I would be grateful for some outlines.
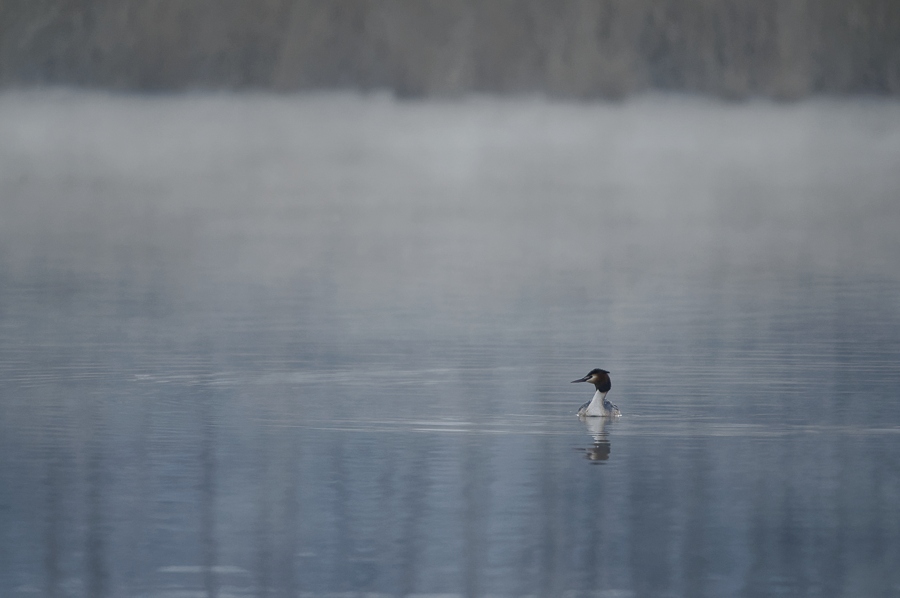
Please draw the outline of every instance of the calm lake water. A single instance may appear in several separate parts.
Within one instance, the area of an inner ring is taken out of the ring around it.
[[[376,95],[142,97],[47,91],[0,94],[0,596],[179,598],[272,596],[411,597],[900,596],[900,103],[872,100],[729,104],[663,95],[616,104],[562,104],[533,99],[405,103]],[[598,366],[612,371],[612,398],[625,415],[616,421],[580,421],[574,413],[592,389],[568,383]]]

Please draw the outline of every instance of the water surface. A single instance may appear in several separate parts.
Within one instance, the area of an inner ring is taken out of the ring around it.
[[[608,105],[477,99],[424,103],[348,95],[139,97],[48,91],[0,95],[0,595],[181,598],[200,596],[900,596],[900,400],[900,104],[881,101],[723,104],[697,99],[654,97]],[[574,414],[591,389],[569,383],[596,366],[612,371],[612,398],[625,415],[616,421],[580,421]]]

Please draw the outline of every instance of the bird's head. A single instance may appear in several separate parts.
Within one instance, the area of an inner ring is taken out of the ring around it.
[[[595,368],[588,373],[587,375],[580,379],[572,381],[572,383],[587,382],[599,387],[609,384],[609,372],[599,368]]]

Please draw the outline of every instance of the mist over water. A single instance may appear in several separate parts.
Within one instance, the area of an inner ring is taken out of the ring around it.
[[[900,402],[896,390],[900,362],[900,103],[874,100],[728,104],[697,98],[652,95],[617,104],[576,104],[524,98],[402,102],[380,94],[124,96],[59,90],[0,94],[0,593],[4,596],[527,596],[889,596],[899,593]],[[625,414],[617,421],[579,421],[573,413],[592,391],[569,383],[596,366],[612,371],[611,399]]]

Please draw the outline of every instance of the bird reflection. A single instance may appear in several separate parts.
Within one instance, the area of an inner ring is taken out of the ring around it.
[[[611,444],[609,438],[609,433],[605,430],[611,419],[605,418],[579,416],[579,418],[585,425],[588,431],[593,438],[593,446],[582,449],[586,458],[592,462],[601,463],[609,460],[611,451]]]

